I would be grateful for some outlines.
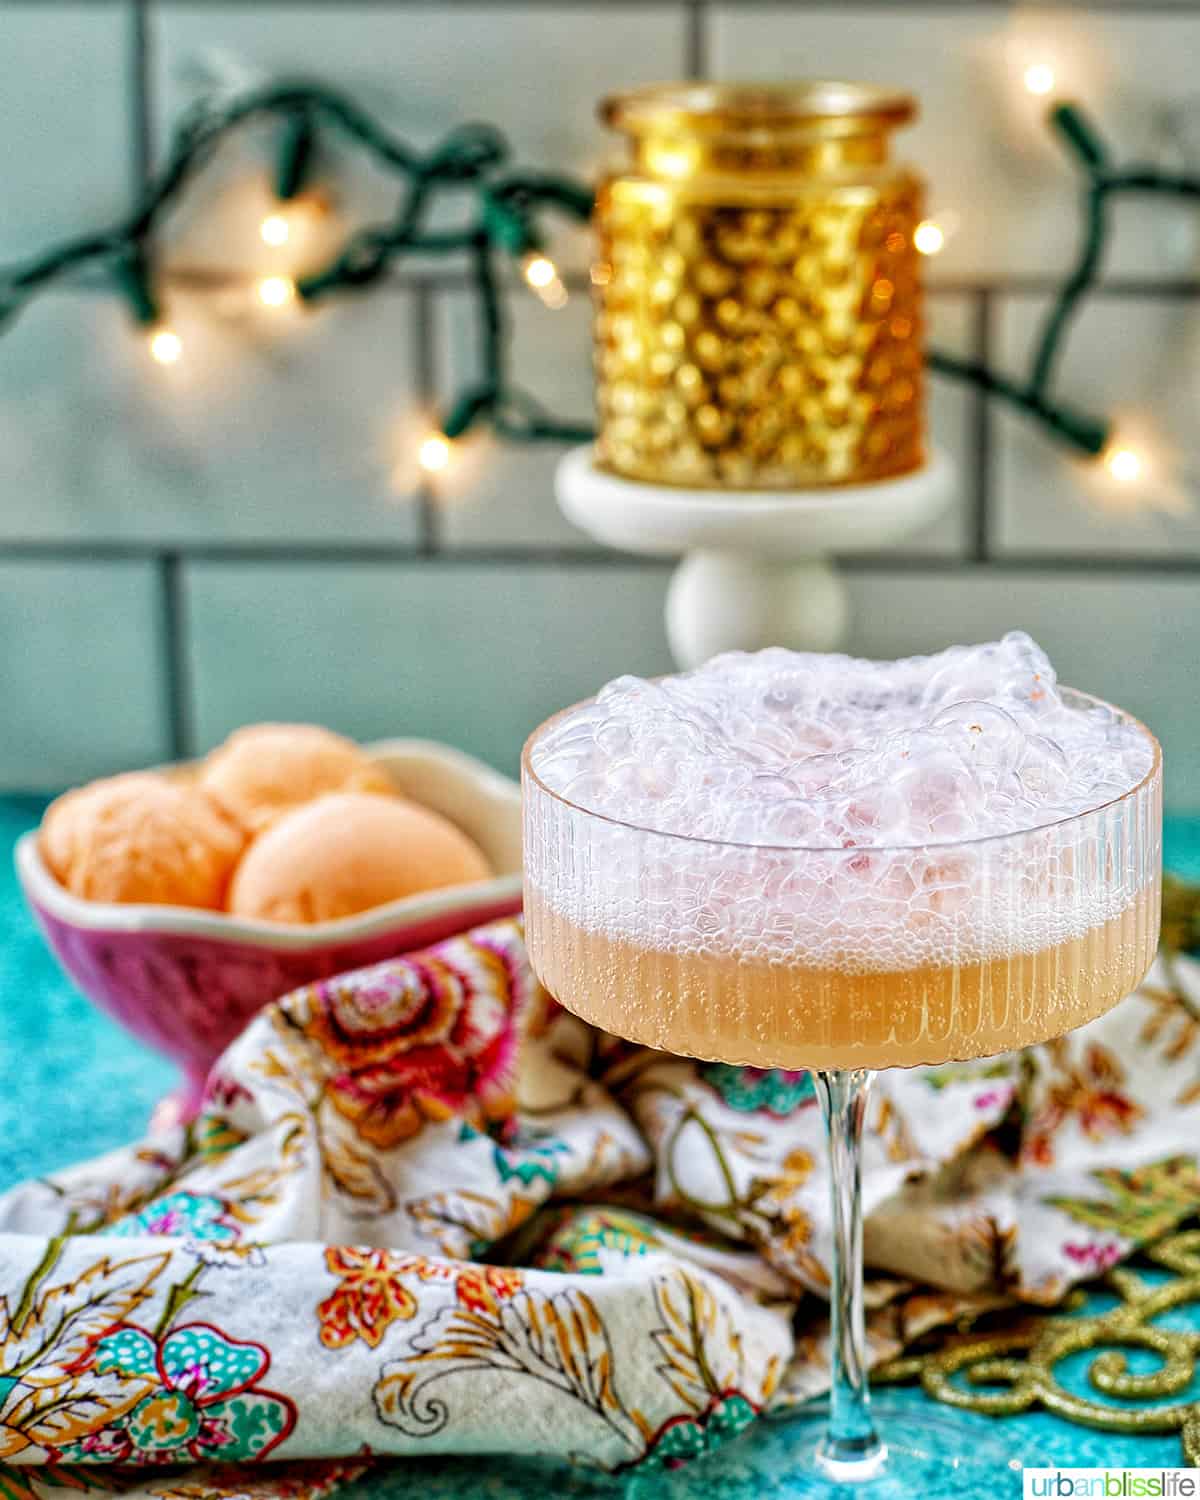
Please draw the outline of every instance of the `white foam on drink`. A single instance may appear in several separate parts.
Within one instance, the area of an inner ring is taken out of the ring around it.
[[[576,806],[638,828],[712,842],[706,846],[654,841],[653,854],[629,832],[591,830],[590,894],[526,858],[536,885],[555,887],[554,904],[661,946],[716,944],[720,951],[788,952],[791,961],[901,967],[936,960],[945,950],[1036,951],[1119,913],[1133,899],[1128,880],[1083,879],[1079,826],[1052,827],[1120,797],[1148,775],[1154,743],[1137,724],[1106,706],[1063,698],[1050,660],[1027,634],[1013,631],[1000,641],[891,662],[773,650],[719,656],[693,672],[652,682],[625,676],[605,686],[593,701],[561,716],[534,742],[530,764],[544,785]],[[1010,852],[972,840],[1023,833]]]
[[[661,832],[752,844],[827,848],[912,846],[1027,830],[1092,809],[1128,790],[1151,769],[1152,743],[1138,727],[1105,706],[1067,706],[1049,659],[1027,634],[1014,631],[998,642],[890,662],[771,650],[720,655],[696,671],[655,681],[623,676],[604,687],[593,702],[563,715],[533,746],[533,768],[547,786],[585,809]]]

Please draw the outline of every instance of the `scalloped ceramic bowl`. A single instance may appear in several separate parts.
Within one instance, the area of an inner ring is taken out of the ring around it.
[[[58,884],[41,860],[36,833],[26,833],[16,846],[15,860],[24,895],[59,963],[90,1000],[146,1043],[180,1063],[185,1083],[176,1100],[176,1113],[187,1119],[197,1110],[210,1066],[262,1006],[299,985],[420,948],[478,924],[521,910],[520,794],[518,785],[465,753],[429,741],[396,739],[365,747],[392,777],[401,793],[449,818],[479,844],[497,874],[487,881],[427,892],[335,921],[295,927],[201,910],[145,904],[108,904],[77,898]]]

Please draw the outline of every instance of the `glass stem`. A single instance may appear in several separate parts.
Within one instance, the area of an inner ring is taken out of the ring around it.
[[[832,1245],[831,1290],[831,1384],[829,1425],[820,1450],[820,1461],[830,1476],[844,1481],[876,1473],[887,1452],[875,1431],[870,1412],[864,1313],[861,1186],[860,1162],[862,1129],[872,1071],[859,1069],[814,1073],[814,1079],[825,1122],[831,1169]]]

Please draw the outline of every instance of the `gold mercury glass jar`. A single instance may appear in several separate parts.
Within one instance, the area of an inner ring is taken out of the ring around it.
[[[629,479],[691,487],[730,489],[797,488],[854,483],[905,474],[924,463],[921,287],[913,232],[921,216],[922,180],[889,158],[889,134],[916,114],[912,97],[856,83],[812,82],[781,85],[660,84],[610,97],[601,105],[602,120],[632,138],[633,163],[601,183],[595,213],[600,252],[592,276],[598,292],[595,336],[600,466]]]

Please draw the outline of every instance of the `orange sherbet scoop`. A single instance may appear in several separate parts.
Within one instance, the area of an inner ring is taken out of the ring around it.
[[[287,923],[313,923],[348,916],[391,901],[430,890],[487,879],[492,873],[480,849],[463,833],[443,817],[404,799],[359,793],[327,795],[282,817],[255,841],[239,865],[230,888],[229,909],[235,915]]]
[[[77,896],[103,902],[149,903],[220,909],[234,867],[245,842],[243,832],[200,785],[144,771],[123,774],[89,784],[57,799],[46,812],[40,834],[40,849],[48,867],[61,884]]]
[[[387,795],[396,791],[389,777],[351,740],[316,725],[266,723],[238,729],[206,759],[201,781],[250,833],[259,833],[293,809],[325,794],[335,792],[367,792]]]

